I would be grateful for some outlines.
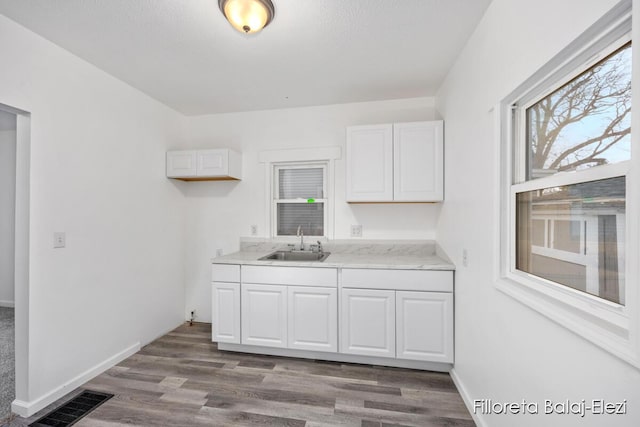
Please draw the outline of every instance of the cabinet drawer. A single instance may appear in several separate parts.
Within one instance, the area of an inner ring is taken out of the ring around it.
[[[240,283],[240,265],[224,264],[212,264],[212,281],[219,282],[231,282]]]
[[[273,284],[282,285],[314,286],[337,287],[337,269],[332,268],[294,267],[251,266],[243,266],[242,275],[242,279],[243,283]]]
[[[415,270],[368,269],[342,269],[342,286],[350,288],[383,289],[398,290],[419,291],[453,292],[453,271]]]

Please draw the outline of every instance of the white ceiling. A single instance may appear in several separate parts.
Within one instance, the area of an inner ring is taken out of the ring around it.
[[[293,107],[402,98],[433,95],[478,22],[491,0],[273,0],[276,10],[274,21],[260,33],[250,36],[241,35],[228,24],[218,9],[217,0],[0,0],[0,13],[39,34],[171,107],[187,115]]]

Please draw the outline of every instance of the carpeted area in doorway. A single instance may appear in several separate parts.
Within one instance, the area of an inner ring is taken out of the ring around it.
[[[11,403],[14,399],[15,395],[15,373],[14,342],[15,336],[14,309],[10,308],[0,307],[0,402],[0,423],[11,415]]]

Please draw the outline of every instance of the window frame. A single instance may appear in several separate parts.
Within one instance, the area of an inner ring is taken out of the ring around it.
[[[295,238],[298,236],[284,235],[278,234],[278,205],[282,203],[291,203],[308,204],[307,199],[300,198],[294,199],[279,199],[279,171],[285,169],[314,169],[321,168],[323,172],[323,199],[314,198],[316,203],[323,203],[323,227],[324,235],[320,236],[314,235],[304,235],[312,239],[326,239],[328,235],[328,228],[329,220],[328,215],[329,211],[328,207],[329,201],[328,186],[328,172],[329,166],[328,162],[321,161],[319,162],[292,162],[274,163],[272,167],[272,177],[271,181],[272,185],[271,192],[271,216],[272,220],[271,229],[272,231],[271,236],[274,238]]]
[[[498,248],[500,255],[496,268],[496,288],[568,329],[640,369],[640,293],[638,289],[638,269],[635,265],[638,258],[638,245],[632,237],[638,235],[638,203],[631,196],[636,188],[638,161],[636,132],[632,132],[631,143],[632,159],[618,163],[596,166],[583,170],[559,173],[526,181],[527,162],[526,123],[527,109],[631,41],[631,2],[622,2],[568,46],[530,78],[501,101],[494,109],[495,125],[500,147],[498,151],[502,167],[495,177],[500,181],[497,208]],[[624,175],[626,184],[626,215],[624,239],[625,257],[623,268],[625,280],[623,305],[586,293],[516,269],[516,193],[610,178]],[[638,47],[632,44],[632,58],[636,58]],[[636,81],[637,69],[632,75],[632,86]],[[632,94],[632,104],[636,105],[637,95]],[[631,59],[634,70],[638,59]],[[636,130],[634,118],[632,114],[632,126]]]

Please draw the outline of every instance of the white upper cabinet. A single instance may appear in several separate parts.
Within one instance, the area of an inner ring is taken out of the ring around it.
[[[210,149],[208,150],[190,150],[168,151],[166,161],[166,177],[190,181],[217,180],[237,180],[241,179],[241,155],[233,150],[227,149]]]
[[[182,151],[171,151],[167,152],[166,163],[166,173],[167,177],[172,178],[196,177],[197,172],[196,169],[196,150],[184,150]]]
[[[443,200],[443,121],[418,122],[347,127],[346,184],[346,202],[435,202]]]
[[[393,197],[393,129],[392,124],[386,125],[347,127],[347,167],[346,171],[347,193],[347,201],[390,201]]]
[[[394,201],[412,202],[417,201],[441,201],[443,197],[443,121],[438,121],[394,124],[394,142],[393,146],[394,154],[394,186],[393,195]]]

